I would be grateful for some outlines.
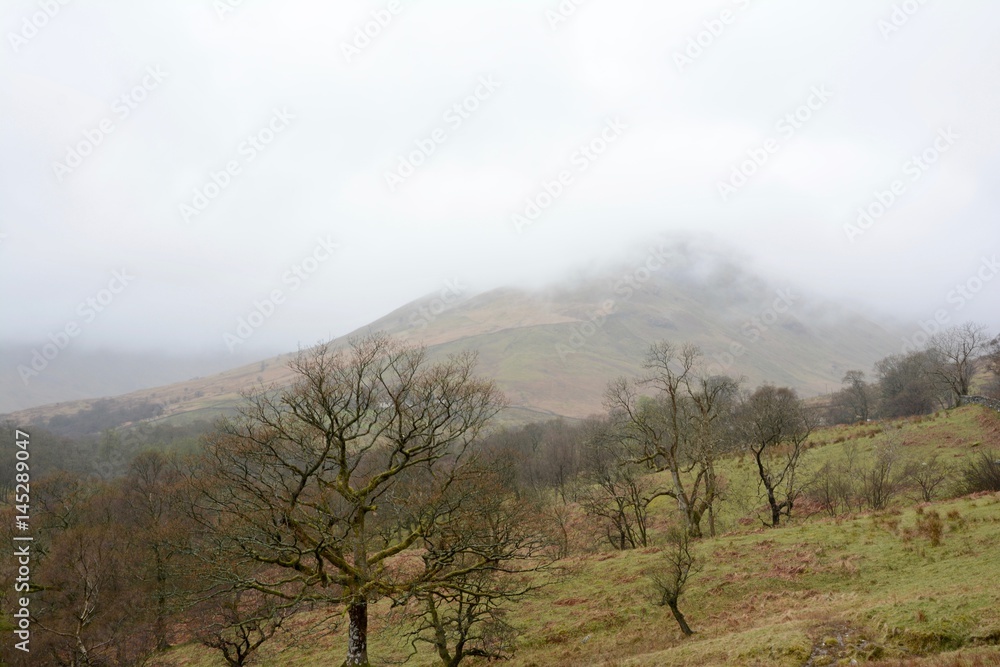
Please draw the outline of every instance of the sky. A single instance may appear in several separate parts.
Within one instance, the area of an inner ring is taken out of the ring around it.
[[[1000,187],[1000,4],[983,0],[954,1],[630,0],[384,0],[344,3],[292,0],[89,1],[6,0],[0,11],[0,274],[5,312],[0,343],[266,355],[346,333],[422,295],[450,290],[469,294],[505,285],[540,286],[580,267],[613,258],[658,233],[697,234],[760,274],[909,324],[978,320],[1000,332]]]

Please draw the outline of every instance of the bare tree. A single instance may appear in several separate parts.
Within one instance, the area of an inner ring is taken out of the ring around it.
[[[931,368],[932,377],[950,392],[953,405],[957,405],[963,396],[969,395],[972,379],[976,372],[980,356],[987,351],[989,340],[988,331],[985,325],[973,322],[966,322],[960,325],[953,327],[931,337],[928,348],[934,354],[935,362]]]
[[[932,373],[937,361],[936,356],[928,351],[919,351],[906,354],[890,355],[877,362],[875,366],[878,379],[879,413],[883,418],[892,418],[930,413],[939,406],[945,404],[946,399],[935,382]]]
[[[408,634],[415,656],[419,643],[428,643],[433,647],[445,667],[456,667],[466,658],[482,658],[490,661],[510,659],[513,655],[518,631],[506,621],[508,612],[501,600],[515,600],[523,589],[508,581],[498,581],[488,572],[477,570],[464,577],[461,586],[430,591],[420,596],[416,625]]]
[[[844,387],[837,395],[851,422],[865,422],[872,418],[874,399],[872,389],[865,379],[865,372],[858,370],[848,370],[842,380]]]
[[[961,471],[961,478],[959,482],[959,489],[961,493],[969,494],[987,491],[992,492],[1000,491],[1000,451],[981,451],[967,463]]]
[[[699,374],[700,351],[693,345],[676,346],[664,341],[651,346],[644,363],[648,375],[637,380],[619,379],[610,385],[606,394],[606,401],[612,421],[617,425],[621,440],[631,450],[633,462],[669,472],[671,483],[666,494],[674,498],[688,530],[695,537],[701,536],[701,519],[707,513],[711,516],[710,529],[714,531],[713,505],[719,496],[718,479],[713,465],[725,440],[718,431],[717,422],[726,412],[739,382],[728,378],[710,378]],[[641,393],[644,388],[654,389],[651,397]]]
[[[561,418],[543,423],[533,423],[522,427],[503,429],[484,439],[483,446],[491,451],[502,451],[518,464],[512,470],[522,490],[540,494],[553,489],[565,505],[574,498],[575,482],[582,466],[581,447],[584,436],[583,427],[565,423]]]
[[[992,397],[1000,399],[1000,334],[990,341],[986,348],[985,355],[985,360],[987,368],[994,375],[987,388],[986,393]]]
[[[573,484],[581,469],[580,429],[569,426],[560,420],[547,424],[541,450],[535,463],[538,467],[541,481],[548,487],[555,489],[564,505],[569,501],[573,490]]]
[[[129,665],[141,663],[155,648],[152,625],[144,609],[145,592],[135,576],[141,561],[131,528],[123,523],[123,509],[118,489],[99,481],[63,474],[49,480],[41,480],[34,491],[40,508],[52,509],[52,516],[41,511],[36,544],[38,559],[33,570],[33,582],[38,588],[32,603],[32,619],[39,633],[32,645],[32,655],[44,656],[44,664],[89,667],[99,665]]]
[[[699,376],[689,394],[695,409],[693,413],[694,427],[694,436],[692,440],[692,457],[697,463],[699,471],[703,472],[704,501],[705,511],[708,517],[710,536],[716,536],[716,520],[715,511],[716,501],[722,498],[723,489],[715,468],[715,463],[719,456],[732,452],[736,444],[732,438],[732,419],[742,379],[736,379],[726,376]]]
[[[954,468],[933,455],[929,459],[921,461],[912,461],[907,465],[904,473],[907,478],[911,480],[918,490],[920,501],[930,502],[936,499],[939,491],[955,474]]]
[[[153,630],[158,652],[168,648],[168,622],[171,615],[177,611],[183,587],[182,581],[188,569],[183,557],[182,545],[190,528],[185,522],[178,496],[183,480],[183,475],[176,460],[154,450],[137,455],[131,462],[126,475],[120,482],[125,522],[132,532],[133,549],[142,554],[141,565],[134,574],[148,591],[145,604],[153,621]]]
[[[475,356],[467,353],[430,365],[422,348],[403,347],[381,333],[352,340],[346,350],[324,345],[300,354],[291,365],[298,379],[288,390],[264,390],[249,396],[238,417],[227,422],[208,445],[208,475],[200,481],[200,519],[206,528],[205,539],[241,562],[254,562],[267,566],[235,584],[279,596],[344,604],[349,621],[346,666],[368,666],[368,607],[371,602],[418,586],[432,589],[440,572],[426,569],[410,571],[395,564],[401,555],[441,528],[452,509],[448,491],[471,459],[469,446],[502,405],[502,397],[494,385],[473,375]],[[487,557],[471,553],[469,569],[487,563]],[[223,578],[230,572],[220,567],[215,574]]]
[[[492,661],[511,657],[518,632],[506,619],[512,606],[544,585],[557,555],[538,507],[521,500],[504,482],[502,461],[492,461],[477,474],[469,476],[450,491],[455,495],[454,509],[445,526],[422,541],[422,559],[425,572],[432,573],[430,586],[419,582],[395,601],[410,608],[416,625],[407,633],[415,654],[420,643],[430,644],[446,667],[456,667],[467,657],[477,657]]]
[[[630,459],[628,450],[609,431],[608,423],[597,425],[591,436],[586,455],[586,466],[583,478],[587,485],[580,495],[580,503],[585,513],[600,520],[603,524],[606,537],[614,549],[624,550],[647,546],[649,537],[647,528],[649,505],[658,497],[670,494],[669,490],[654,486],[646,471]]]
[[[767,501],[769,509],[769,521],[764,524],[777,528],[783,515],[789,517],[801,490],[797,474],[800,457],[804,450],[804,444],[814,426],[813,418],[792,389],[764,385],[745,398],[740,407],[736,425],[737,436],[753,457],[760,488]]]
[[[199,605],[192,617],[193,622],[197,624],[196,634],[200,643],[221,653],[227,664],[233,667],[241,667],[250,663],[262,646],[275,635],[299,606],[295,601],[285,601],[278,597],[251,590],[234,588],[217,592]]]
[[[657,603],[662,606],[668,606],[683,634],[688,637],[694,634],[679,607],[680,599],[686,589],[690,577],[697,572],[697,562],[691,551],[691,538],[688,531],[682,527],[674,526],[667,535],[667,545],[662,552],[663,560],[653,569],[647,573],[657,598]]]
[[[886,509],[899,491],[905,478],[905,472],[902,468],[900,457],[900,444],[893,434],[885,432],[884,441],[876,445],[867,464],[859,469],[861,499],[869,509],[877,511]]]
[[[844,455],[834,461],[827,461],[815,472],[811,481],[806,486],[808,496],[815,501],[831,516],[835,516],[852,511],[861,509],[859,486],[859,452],[856,442],[851,441],[844,448]]]

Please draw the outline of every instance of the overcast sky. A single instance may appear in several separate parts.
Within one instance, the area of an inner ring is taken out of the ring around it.
[[[1000,250],[1000,4],[980,1],[622,0],[403,0],[341,3],[260,0],[108,1],[6,0],[0,10],[0,235],[0,264],[5,312],[1,341],[40,345],[73,324],[73,346],[226,352],[225,336],[258,307],[266,313],[238,351],[283,352],[361,326],[412,299],[457,282],[467,293],[507,284],[540,284],[664,231],[696,231],[743,255],[750,269],[917,324],[943,310],[953,323],[975,318],[1000,331],[1000,275],[992,260]]]

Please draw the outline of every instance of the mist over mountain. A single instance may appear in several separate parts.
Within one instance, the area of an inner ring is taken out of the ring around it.
[[[104,349],[94,351],[78,345],[67,345],[63,350],[50,340],[34,345],[6,345],[0,348],[0,414],[47,404],[118,395],[150,387],[183,381],[202,375],[217,373],[253,360],[246,355],[180,353]]]
[[[433,358],[471,348],[479,354],[479,372],[496,380],[509,397],[512,417],[522,422],[553,415],[581,417],[600,411],[605,384],[618,376],[638,373],[647,347],[658,339],[699,345],[709,372],[744,377],[750,386],[765,382],[791,386],[810,396],[837,389],[846,369],[868,370],[875,361],[898,350],[902,327],[801,290],[794,280],[770,281],[745,268],[737,255],[692,238],[663,236],[637,246],[616,261],[586,264],[545,287],[506,287],[476,293],[459,281],[446,281],[441,288],[335,340],[335,345],[368,331],[383,330],[408,343],[426,345]],[[162,405],[163,418],[210,417],[239,403],[239,393],[261,382],[283,384],[292,378],[286,366],[291,350],[282,356],[224,367],[225,358],[160,359],[152,356],[67,354],[33,380],[33,393],[25,393],[11,381],[3,398],[7,412],[48,403],[120,394],[127,403]],[[61,413],[73,412],[73,405],[59,407]],[[29,412],[37,416],[49,412],[43,408]],[[23,360],[23,349],[13,356]]]

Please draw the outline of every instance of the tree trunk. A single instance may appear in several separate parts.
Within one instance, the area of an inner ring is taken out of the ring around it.
[[[344,663],[344,667],[369,667],[369,661],[367,653],[367,601],[350,604],[348,608],[349,624],[349,640],[347,658]]]
[[[156,647],[158,651],[165,651],[170,647],[167,638],[167,598],[166,589],[168,578],[166,567],[158,548],[155,553],[157,607],[154,625],[154,632],[156,640]]]
[[[668,601],[668,605],[683,634],[686,636],[690,636],[694,634],[694,632],[687,623],[685,618],[681,611],[680,611],[676,601]]]
[[[443,665],[450,667],[454,664],[459,664],[453,660],[448,650],[448,643],[444,625],[441,620],[432,594],[427,599],[427,607],[431,625],[434,631],[434,644]]]
[[[767,484],[767,489],[768,499],[771,511],[771,518],[772,520],[771,527],[778,527],[780,522],[781,510],[781,505],[778,504],[772,488]]]

